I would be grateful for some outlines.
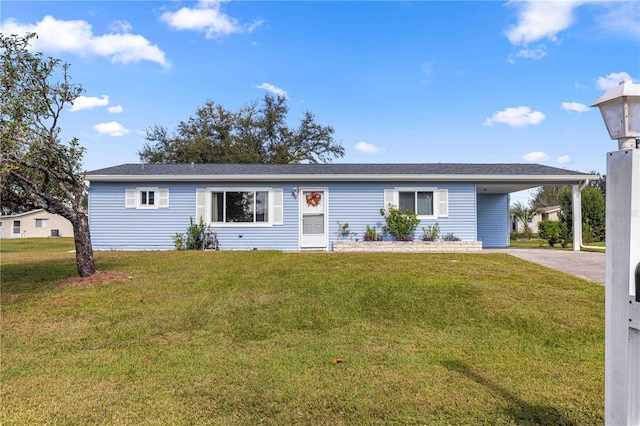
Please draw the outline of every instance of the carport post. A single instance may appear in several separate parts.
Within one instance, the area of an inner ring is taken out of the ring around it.
[[[582,225],[581,202],[581,190],[578,184],[572,186],[572,204],[573,230],[573,251],[580,251],[581,246],[582,242]]]
[[[636,138],[640,137],[640,85],[626,81],[608,91],[591,106],[599,106],[612,140],[617,138],[619,151],[607,153],[606,214],[606,274],[605,297],[605,425],[640,425],[640,281],[640,212],[640,152]]]

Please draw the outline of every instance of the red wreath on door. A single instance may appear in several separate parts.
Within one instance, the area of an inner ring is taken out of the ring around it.
[[[321,195],[315,192],[310,192],[306,197],[306,202],[308,206],[311,206],[313,207],[318,206],[321,200]]]

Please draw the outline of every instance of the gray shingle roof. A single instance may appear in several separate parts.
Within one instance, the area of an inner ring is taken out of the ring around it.
[[[87,173],[87,177],[90,181],[92,176],[129,176],[134,177],[151,176],[224,176],[239,175],[248,176],[253,175],[257,177],[264,176],[308,175],[312,176],[331,175],[377,175],[381,176],[426,175],[434,176],[440,175],[444,178],[451,175],[488,176],[556,176],[593,177],[589,174],[537,164],[503,163],[497,164],[444,163],[376,164],[331,164],[124,164],[91,171]]]

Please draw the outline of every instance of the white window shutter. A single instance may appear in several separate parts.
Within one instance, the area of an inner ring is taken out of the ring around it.
[[[438,192],[438,206],[437,213],[438,217],[448,217],[448,190],[446,189],[439,189]]]
[[[161,208],[168,208],[169,206],[169,190],[167,189],[159,189],[158,194],[158,207]]]
[[[387,212],[388,211],[389,205],[393,205],[395,208],[398,204],[398,203],[396,199],[396,191],[392,189],[385,189],[384,192],[384,208]]]
[[[136,208],[136,190],[134,189],[126,189],[125,192],[125,208]]]
[[[196,189],[196,214],[195,223],[199,223],[202,218],[202,222],[206,221],[206,189]]]
[[[272,203],[273,207],[273,225],[283,225],[283,218],[284,214],[283,209],[283,189],[274,189],[272,193],[273,195],[273,199]]]

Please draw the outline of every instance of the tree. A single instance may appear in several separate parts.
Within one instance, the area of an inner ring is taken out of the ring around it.
[[[535,215],[537,210],[531,207],[526,207],[522,202],[518,201],[511,207],[511,214],[517,218],[521,222],[523,226],[523,231],[526,235],[530,236],[532,232],[529,224]]]
[[[241,108],[236,112],[229,111],[219,104],[209,101],[197,109],[195,115],[179,123],[175,132],[171,134],[166,127],[155,125],[146,131],[147,142],[139,153],[140,160],[152,163],[219,163],[284,164],[305,162],[314,163],[331,161],[334,157],[344,157],[344,148],[333,140],[334,128],[316,123],[314,115],[306,111],[297,128],[290,128],[287,123],[287,115],[289,111],[285,98],[281,96],[276,97],[266,94],[261,103],[254,102]]]
[[[604,241],[605,237],[605,228],[606,222],[605,217],[606,205],[604,197],[597,187],[588,186],[583,189],[581,196],[581,206],[583,238],[583,242],[598,241]],[[560,221],[566,223],[568,229],[573,229],[572,204],[572,192],[569,186],[560,195],[560,204],[561,208]]]
[[[597,188],[602,194],[605,198],[606,200],[606,175],[602,175],[598,172],[594,171],[590,171],[589,174],[596,175],[597,175],[601,178],[598,180],[590,180],[589,182],[589,186]]]
[[[40,53],[31,53],[28,49],[30,40],[35,34],[5,36],[0,34],[1,59],[0,86],[2,90],[2,101],[0,105],[0,127],[1,149],[0,172],[2,201],[4,205],[29,209],[41,208],[64,217],[73,223],[77,269],[80,276],[89,276],[96,273],[86,211],[81,205],[86,189],[85,181],[81,166],[84,149],[75,137],[66,145],[59,140],[59,120],[64,107],[74,101],[83,91],[80,85],[72,84],[68,73],[69,65],[50,57],[46,58]]]
[[[559,197],[563,190],[567,189],[567,185],[544,185],[537,188],[533,194],[533,198],[531,202],[532,207],[536,210],[541,208],[555,206],[559,205]]]

